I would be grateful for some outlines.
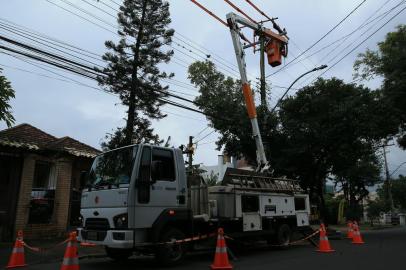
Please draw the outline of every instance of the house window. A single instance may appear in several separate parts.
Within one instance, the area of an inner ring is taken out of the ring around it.
[[[54,208],[55,192],[56,180],[55,167],[52,163],[41,161],[36,161],[35,166],[33,182],[33,187],[31,193],[30,209],[29,218],[29,223],[34,224],[46,224],[51,223]]]

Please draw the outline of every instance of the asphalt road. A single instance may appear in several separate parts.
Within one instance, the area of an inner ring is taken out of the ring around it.
[[[258,245],[235,252],[238,259],[231,261],[235,269],[246,269],[253,270],[276,269],[280,270],[287,269],[299,269],[304,270],[309,269],[347,270],[358,269],[378,270],[393,269],[405,269],[406,259],[406,228],[396,228],[367,232],[362,235],[366,243],[363,245],[353,245],[347,240],[331,240],[330,242],[336,252],[327,254],[323,254],[316,252],[314,247],[309,244],[301,244],[293,246],[286,250],[279,250],[271,249],[262,245]],[[118,270],[135,269],[139,270],[156,269],[166,269],[160,267],[153,258],[145,257],[140,258],[133,258],[124,263],[117,263],[111,260],[105,258],[93,259],[80,259],[80,267],[83,270]],[[210,252],[190,254],[185,261],[179,266],[171,269],[207,269],[212,261],[214,255]],[[27,269],[49,270],[60,269],[60,262],[56,263],[31,265]]]

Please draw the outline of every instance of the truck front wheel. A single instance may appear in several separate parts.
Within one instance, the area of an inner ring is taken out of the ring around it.
[[[105,249],[107,256],[112,259],[118,261],[123,261],[128,259],[133,253],[131,249],[124,249],[110,248],[106,246]]]
[[[174,228],[170,228],[163,233],[160,239],[161,243],[158,246],[156,252],[156,258],[160,264],[168,266],[172,266],[177,264],[181,262],[185,255],[185,245],[179,243],[175,243],[176,240],[180,240],[185,239],[185,234],[181,231]]]

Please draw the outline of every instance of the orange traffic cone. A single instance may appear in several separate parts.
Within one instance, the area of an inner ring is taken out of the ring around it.
[[[348,226],[347,237],[345,238],[349,239],[353,239],[353,225],[352,221],[350,221],[348,222]]]
[[[71,232],[69,236],[69,241],[66,248],[61,269],[62,270],[79,270],[78,251],[77,247],[77,243],[76,232]]]
[[[353,235],[353,239],[352,243],[355,244],[363,244],[365,243],[362,238],[361,235],[358,224],[356,223],[358,222],[354,222],[354,226],[353,224],[354,230]]]
[[[16,240],[13,248],[12,253],[7,266],[6,268],[13,268],[26,266],[25,261],[24,250],[23,233],[20,229],[20,231],[18,231]]]
[[[214,261],[210,268],[213,270],[217,269],[228,270],[232,270],[233,268],[228,259],[227,249],[224,237],[224,233],[222,228],[218,228],[218,234],[216,250]]]
[[[316,251],[326,253],[333,252],[336,250],[331,249],[331,248],[327,235],[326,229],[323,223],[322,223],[320,227],[320,232],[319,249]]]

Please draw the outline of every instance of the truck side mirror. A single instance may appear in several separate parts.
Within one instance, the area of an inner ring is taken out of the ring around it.
[[[160,179],[162,170],[163,170],[163,162],[159,160],[155,160],[157,161],[152,161],[151,175],[151,179],[153,183]]]

